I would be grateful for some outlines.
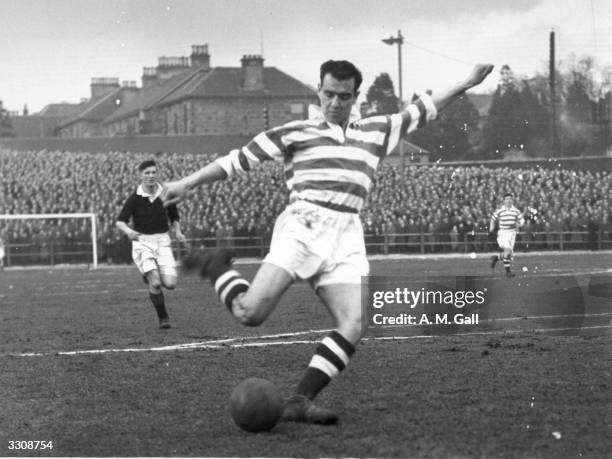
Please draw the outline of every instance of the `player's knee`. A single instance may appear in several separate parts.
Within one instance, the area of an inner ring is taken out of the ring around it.
[[[237,298],[233,303],[232,312],[234,316],[241,324],[246,326],[253,327],[261,325],[265,320],[266,316],[261,309],[254,306],[245,305],[241,300],[243,298]]]
[[[255,327],[260,325],[264,322],[265,318],[261,313],[252,309],[240,309],[235,316],[241,324],[247,326],[251,327]]]
[[[243,316],[238,319],[242,323],[240,324],[250,327],[256,327],[262,324],[264,320],[256,315],[243,315]]]
[[[149,287],[151,292],[153,293],[157,293],[161,290],[162,284],[159,278],[153,278],[149,280]]]
[[[175,288],[177,284],[177,280],[176,279],[168,280],[170,279],[166,279],[163,281],[163,285],[165,289],[171,290],[175,289]]]
[[[236,318],[242,325],[250,327],[255,327],[261,325],[264,321],[256,315],[243,312],[235,315]]]

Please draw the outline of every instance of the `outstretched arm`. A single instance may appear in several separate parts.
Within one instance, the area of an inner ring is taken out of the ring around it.
[[[227,178],[227,174],[217,161],[213,161],[199,170],[179,180],[171,182],[164,183],[161,198],[165,206],[177,203],[185,198],[190,190],[199,186]]]
[[[200,185],[207,184],[233,176],[245,174],[256,167],[265,160],[283,159],[284,145],[282,141],[282,135],[278,132],[283,128],[276,128],[259,134],[246,145],[240,149],[232,150],[226,155],[216,160],[194,173],[178,181],[165,183],[161,198],[165,206],[179,202],[187,195],[190,190]]]
[[[397,144],[399,132],[404,137],[429,122],[436,119],[438,113],[452,102],[458,98],[469,89],[481,83],[492,70],[494,65],[486,64],[478,64],[473,69],[470,74],[466,79],[447,89],[430,95],[423,95],[415,102],[407,106],[401,114],[402,119],[401,132],[399,129],[396,134],[391,129],[390,139],[386,154],[391,154]]]
[[[439,92],[432,95],[432,100],[438,112],[442,110],[452,102],[468,90],[478,85],[490,74],[494,67],[492,64],[477,64],[472,70],[466,79],[447,89]]]

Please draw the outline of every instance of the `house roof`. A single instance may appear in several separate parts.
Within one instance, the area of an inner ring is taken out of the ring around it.
[[[53,103],[47,105],[37,114],[43,116],[58,116],[66,118],[74,115],[78,111],[81,104],[79,103],[69,103],[64,102],[60,103]]]
[[[264,89],[259,91],[244,91],[243,86],[243,68],[229,67],[216,67],[207,74],[195,79],[163,100],[163,103],[174,102],[186,97],[259,97],[263,96],[270,97],[315,97],[316,93],[299,81],[273,67],[264,67]]]
[[[197,68],[188,70],[172,77],[160,84],[155,84],[141,89],[135,96],[109,115],[102,123],[105,124],[138,114],[141,110],[145,110],[154,106],[166,97],[170,96],[174,92],[200,75],[204,75],[207,73],[201,68]]]
[[[58,128],[63,128],[72,124],[83,121],[100,122],[116,110],[118,105],[116,101],[121,100],[121,93],[124,88],[118,88],[99,98],[93,99],[79,106],[78,112],[73,116],[61,124]]]
[[[140,92],[140,94],[106,118],[102,124],[106,124],[136,115],[141,110],[145,110],[157,106],[162,106],[193,98],[220,98],[271,97],[316,97],[316,92],[304,84],[274,67],[264,67],[264,83],[265,89],[258,91],[245,91],[242,85],[243,71],[242,67],[216,67],[209,70],[201,67],[185,71],[163,83],[144,88]]]

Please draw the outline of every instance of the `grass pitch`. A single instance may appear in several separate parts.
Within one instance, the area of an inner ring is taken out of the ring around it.
[[[114,267],[91,271],[72,269],[8,270],[0,273],[0,407],[0,456],[232,456],[317,457],[321,456],[380,457],[608,457],[612,450],[611,299],[592,281],[606,278],[611,256],[608,252],[555,255],[516,255],[517,278],[503,279],[500,267],[493,275],[485,258],[385,260],[372,261],[372,274],[414,276],[421,273],[486,276],[499,287],[479,327],[461,326],[448,333],[439,328],[390,329],[385,337],[371,335],[360,345],[350,365],[323,393],[318,402],[341,412],[341,424],[331,427],[279,424],[270,433],[248,434],[232,424],[227,401],[233,387],[246,377],[260,377],[272,380],[288,396],[297,383],[318,342],[333,323],[306,284],[292,286],[275,312],[262,327],[247,329],[235,323],[207,286],[194,277],[182,277],[176,291],[166,293],[173,329],[160,331],[144,285],[134,267]],[[53,450],[9,450],[9,441],[53,441]],[[250,277],[257,266],[241,265],[240,270]],[[571,293],[583,299],[578,305]]]

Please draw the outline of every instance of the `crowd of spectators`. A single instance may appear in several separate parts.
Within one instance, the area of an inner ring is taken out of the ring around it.
[[[373,189],[362,213],[365,233],[374,237],[387,237],[392,242],[417,242],[425,232],[429,241],[445,242],[438,250],[460,250],[460,243],[468,239],[475,250],[485,248],[490,215],[500,203],[503,192],[514,192],[516,205],[526,213],[527,224],[523,231],[546,239],[546,233],[611,231],[611,212],[612,173],[604,171],[594,172],[551,168],[514,169],[506,167],[489,168],[480,166],[454,168],[442,165],[397,167],[383,165],[378,171]],[[0,149],[0,165],[2,176],[0,192],[0,214],[30,214],[92,212],[97,216],[99,246],[102,258],[116,261],[129,245],[114,227],[122,203],[138,184],[137,164],[152,155],[121,152],[103,153],[84,153],[64,151],[16,151]],[[270,162],[251,174],[197,189],[194,196],[179,205],[183,232],[191,239],[215,238],[222,242],[233,237],[268,239],[276,217],[289,201],[281,164]],[[91,240],[91,224],[85,219],[23,220],[0,221],[0,236],[9,244],[35,244],[45,248],[50,243],[68,245],[83,244]],[[194,171],[209,161],[210,155],[159,153],[155,155],[161,180],[172,180]]]

